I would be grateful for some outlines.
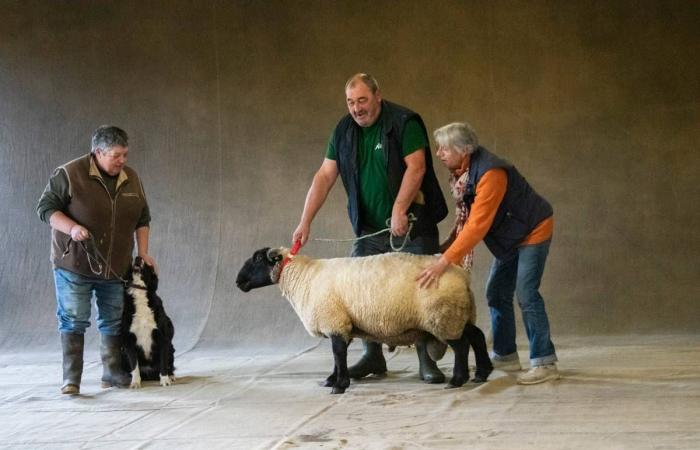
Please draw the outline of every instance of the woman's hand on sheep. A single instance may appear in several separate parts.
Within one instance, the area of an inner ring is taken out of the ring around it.
[[[445,271],[449,267],[450,263],[444,256],[440,256],[432,264],[422,271],[416,279],[418,281],[421,288],[429,288],[434,282],[437,287],[439,284],[439,279]]]

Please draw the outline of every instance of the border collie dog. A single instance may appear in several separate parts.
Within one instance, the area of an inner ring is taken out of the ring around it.
[[[131,388],[141,388],[141,379],[149,381],[160,380],[160,386],[169,386],[175,381],[174,370],[174,348],[172,344],[174,329],[171,319],[166,315],[161,298],[156,294],[158,279],[153,267],[145,263],[141,257],[136,257],[133,264],[125,293],[122,321],[122,370],[132,373]]]

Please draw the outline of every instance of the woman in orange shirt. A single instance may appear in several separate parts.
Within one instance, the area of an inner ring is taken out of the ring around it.
[[[447,242],[443,245],[444,253],[416,279],[426,289],[436,282],[450,264],[468,264],[473,249],[482,239],[494,256],[486,287],[486,295],[491,314],[491,323],[494,340],[491,356],[495,368],[506,370],[517,370],[521,368],[517,351],[513,298],[517,296],[529,342],[531,369],[517,378],[519,384],[534,384],[560,378],[556,366],[557,357],[550,336],[549,322],[539,288],[553,232],[553,213],[551,205],[531,188],[514,166],[480,146],[475,131],[467,123],[452,123],[436,130],[433,134],[438,145],[437,156],[451,172],[450,184],[453,195],[457,200],[458,211],[456,225]]]

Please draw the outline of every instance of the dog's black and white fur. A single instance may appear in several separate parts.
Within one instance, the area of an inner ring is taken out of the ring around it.
[[[158,279],[153,267],[144,263],[142,258],[136,257],[128,280],[129,284],[125,290],[124,307],[122,319],[122,369],[132,375],[131,388],[141,388],[141,380],[160,380],[160,386],[169,386],[175,381],[174,370],[174,348],[172,344],[174,329],[171,319],[166,315],[161,298],[157,295]]]

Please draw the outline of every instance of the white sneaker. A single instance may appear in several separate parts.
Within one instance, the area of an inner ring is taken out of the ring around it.
[[[508,372],[514,372],[522,370],[522,367],[519,360],[520,359],[506,360],[491,359],[492,364],[494,369],[500,370]]]
[[[551,364],[547,365],[542,365],[533,367],[527,372],[519,376],[516,383],[525,385],[536,384],[552,380],[556,380],[560,378],[559,373],[555,364]]]

